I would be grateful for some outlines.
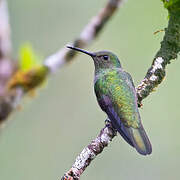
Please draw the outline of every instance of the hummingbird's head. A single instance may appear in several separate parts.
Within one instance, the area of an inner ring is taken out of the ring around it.
[[[103,69],[113,68],[118,67],[116,68],[121,68],[121,65],[119,60],[117,56],[111,52],[107,51],[90,52],[86,51],[76,47],[68,46],[66,47],[69,48],[86,54],[92,57],[94,61],[95,67],[96,70]]]

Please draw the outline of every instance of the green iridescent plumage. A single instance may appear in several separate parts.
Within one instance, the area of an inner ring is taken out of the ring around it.
[[[130,145],[136,148],[136,149],[140,154],[145,155],[150,154],[152,151],[151,144],[141,123],[140,115],[138,109],[136,92],[131,76],[126,72],[122,68],[118,57],[114,54],[108,51],[102,51],[93,53],[85,51],[81,49],[69,46],[69,48],[85,53],[89,55],[93,58],[95,67],[95,71],[94,88],[97,99],[100,106],[102,110],[106,113],[108,117],[111,121],[113,126]]]
[[[120,117],[124,124],[129,127],[130,126],[137,128],[139,127],[139,115],[137,109],[137,103],[136,101],[132,101],[132,99],[135,99],[135,94],[133,90],[134,88],[130,75],[124,71],[120,69],[114,68],[110,68],[99,73],[97,81],[95,83],[95,90],[97,97],[97,98],[100,102],[102,95],[108,96],[112,101],[113,106],[115,110]]]

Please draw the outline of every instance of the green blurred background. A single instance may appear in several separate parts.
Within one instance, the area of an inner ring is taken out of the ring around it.
[[[21,104],[23,108],[20,112],[16,111],[10,118],[6,126],[1,133],[0,140],[0,180],[57,180],[70,168],[76,157],[87,144],[98,134],[100,129],[104,126],[105,115],[100,109],[97,104],[93,89],[93,73],[94,69],[93,64],[90,58],[84,55],[80,55],[69,65],[65,67],[51,77],[46,88],[39,90],[36,97],[33,99],[26,97]],[[180,73],[180,62],[177,60],[167,67],[167,75],[165,81],[157,88],[156,92],[143,101],[144,107],[140,110],[143,123],[146,130],[152,143],[153,149],[152,155],[145,157],[141,156],[132,148],[118,135],[104,152],[87,168],[81,179],[88,180],[96,179],[149,180],[179,180],[180,152],[179,130],[180,122],[179,99],[180,85],[179,81]],[[12,28],[13,52],[16,57],[19,46],[24,42],[30,41],[33,45],[35,49],[46,57],[65,45],[79,35],[82,29],[107,1],[105,0],[98,1],[70,0],[9,0],[10,17]],[[141,81],[150,65],[154,56],[158,49],[164,33],[163,32],[153,35],[153,32],[162,29],[167,26],[167,13],[160,0],[145,1],[141,0],[132,1],[128,0],[110,21],[99,37],[88,49],[94,51],[107,49],[113,51],[120,57],[123,67],[132,74],[134,80],[136,85]]]

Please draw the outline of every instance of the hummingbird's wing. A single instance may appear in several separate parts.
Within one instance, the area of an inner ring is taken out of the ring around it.
[[[131,77],[128,73],[120,69],[118,71],[117,69],[97,78],[95,85],[95,91],[97,98],[99,104],[102,110],[106,112],[113,125],[121,135],[131,146],[135,147],[138,152],[143,155],[150,154],[152,150],[150,142],[141,123],[140,116],[138,110],[137,104],[137,100],[135,88]]]
[[[114,109],[112,103],[111,99],[107,96],[106,95],[102,95],[101,98],[98,98],[98,102],[103,111],[105,111],[107,114],[113,125],[124,139],[127,143],[134,147],[133,143],[129,137],[129,134],[128,136],[126,129],[125,131],[124,126],[121,120],[120,119],[120,118]]]

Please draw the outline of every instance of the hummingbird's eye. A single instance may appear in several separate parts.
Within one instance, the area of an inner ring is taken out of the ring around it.
[[[108,60],[109,58],[109,56],[108,55],[104,55],[103,58],[104,60]]]

